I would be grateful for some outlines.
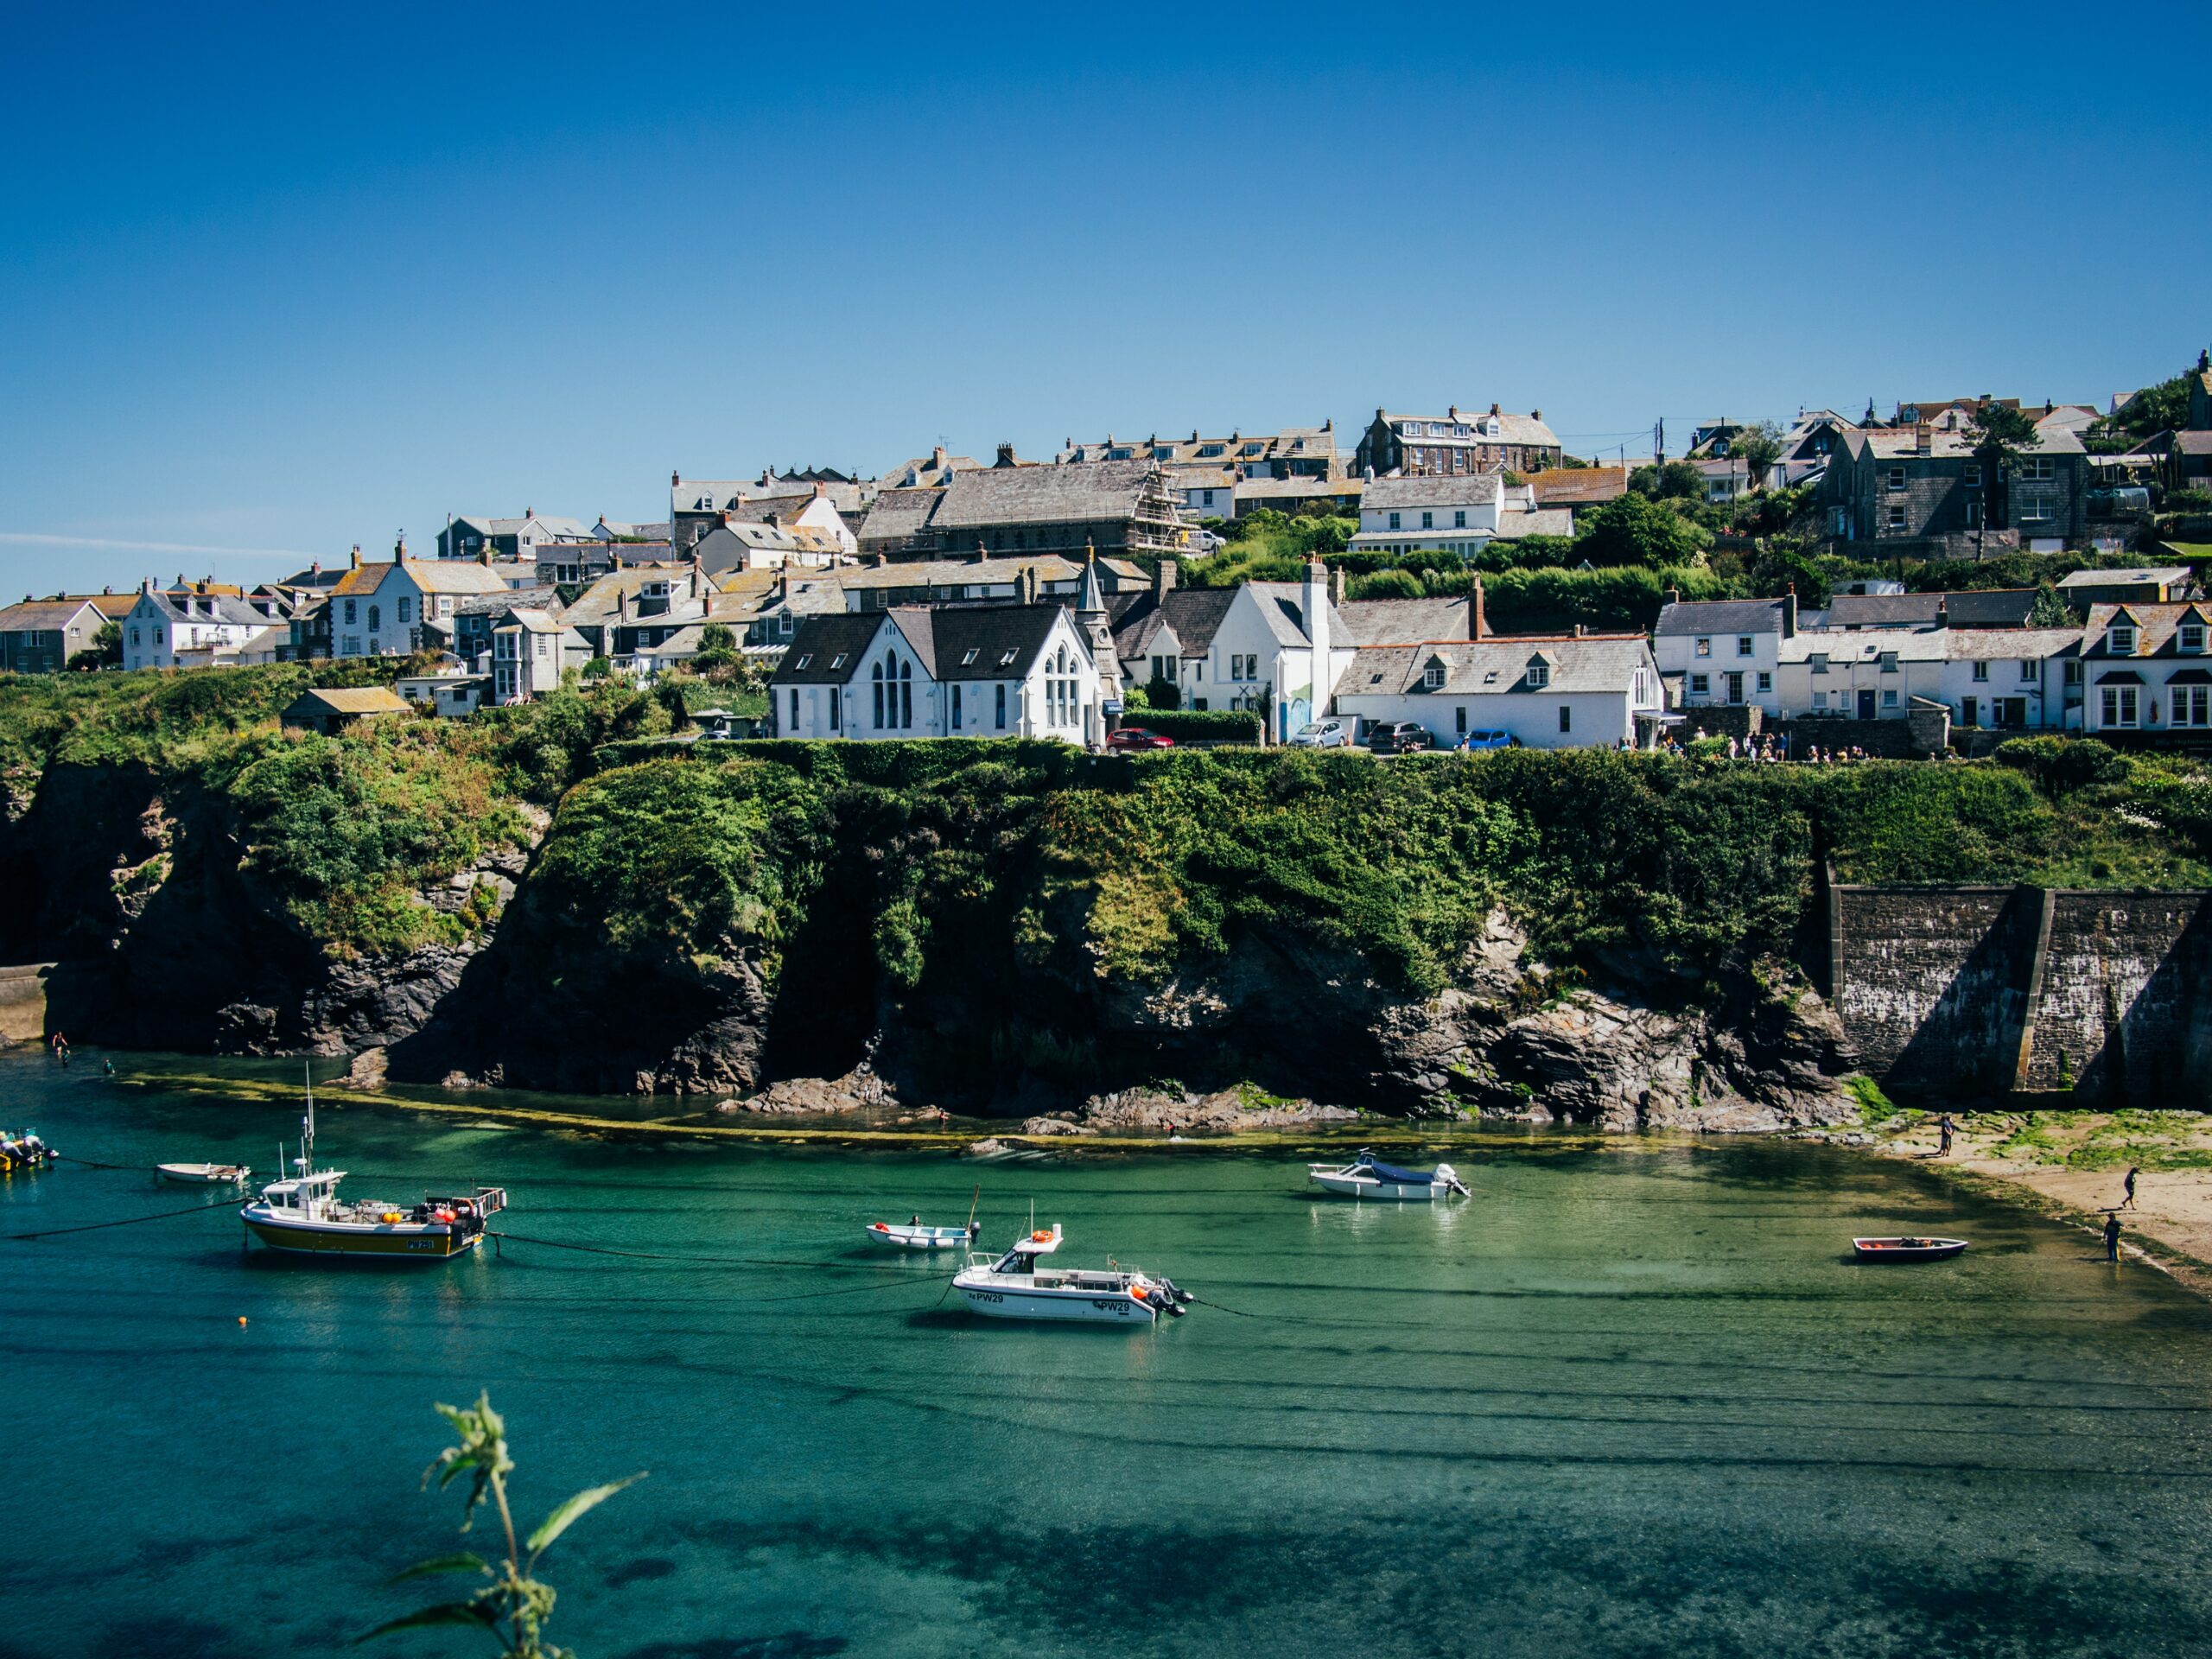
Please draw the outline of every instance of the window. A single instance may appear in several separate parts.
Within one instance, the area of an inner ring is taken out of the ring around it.
[[[1825,652],[1814,652],[1809,655],[1810,672],[1815,675],[1825,675],[1829,671],[1828,664],[1828,654]]]
[[[2024,683],[2030,683],[2038,679],[2037,664],[2031,659],[2022,659],[2018,664],[2018,679]]]
[[[2031,497],[2020,499],[2018,520],[2024,524],[2049,523],[2055,518],[2055,505],[2049,499]]]
[[[1425,511],[1421,514],[1421,529],[1426,530],[1432,529],[1433,525],[1433,516],[1432,512]]]
[[[2169,686],[2171,724],[2202,728],[2212,724],[2212,685]]]
[[[1885,674],[1898,672],[1897,653],[1893,651],[1879,652],[1878,658],[1879,671]]]
[[[840,688],[831,686],[829,695],[829,728],[833,733],[841,730],[842,691]]]
[[[2197,623],[2183,623],[2177,630],[2179,649],[2187,652],[2201,652],[2204,650],[2205,631],[2203,625]]]
[[[130,631],[130,641],[133,645],[138,645],[141,642],[141,634],[138,627],[133,626]]]
[[[2101,687],[2101,723],[2106,726],[2133,727],[2138,723],[2138,705],[2139,688],[2132,685],[2107,685]]]
[[[396,622],[401,625],[406,625],[411,620],[410,613],[411,600],[404,595],[396,601]]]
[[[1442,689],[1446,680],[1446,673],[1445,666],[1440,661],[1432,660],[1425,668],[1423,680],[1425,689],[1433,691]]]
[[[1816,710],[1823,710],[1827,709],[1828,693],[1824,690],[1815,690],[1812,694],[1812,708]]]
[[[880,661],[872,667],[871,675],[873,705],[873,726],[880,730],[886,724],[886,693],[884,664]]]
[[[791,688],[789,696],[790,720],[792,731],[795,734],[798,729],[800,719],[799,708],[799,694],[797,688]]]
[[[963,687],[957,682],[951,688],[951,709],[950,723],[953,729],[957,730],[961,728],[963,714]]]
[[[1887,509],[1885,525],[1888,530],[1894,531],[1902,531],[1907,527],[1905,509],[1901,505],[1892,505]]]
[[[1559,709],[1559,731],[1563,734],[1570,733],[1572,729],[1572,712],[1571,706],[1560,705]]]
[[[845,664],[848,658],[846,653],[840,652],[834,657],[830,667],[833,670],[842,669]]]
[[[2020,481],[2038,482],[2052,481],[2055,475],[2053,461],[2049,457],[2020,457],[2016,463],[2016,476]]]
[[[1211,489],[1206,489],[1202,492],[1204,505],[1210,507],[1215,505],[1215,491]]]
[[[1895,708],[1898,704],[1898,694],[1894,689],[1883,691],[1883,703],[1885,708]]]
[[[969,648],[963,654],[961,659],[961,666],[972,665],[976,660],[979,654],[979,648]]]
[[[2082,679],[2082,664],[2077,659],[2069,659],[2063,663],[2063,683],[2069,686],[2079,685]]]
[[[379,632],[381,625],[380,607],[373,604],[369,607],[367,622],[368,628],[372,633]]]
[[[1527,672],[1528,683],[1532,689],[1541,689],[1548,684],[1549,674],[1548,665],[1540,661],[1529,664]]]
[[[777,619],[777,630],[781,635],[788,637],[794,632],[795,620],[793,613],[787,611],[779,614]]]
[[[995,686],[995,726],[997,729],[1005,730],[1007,724],[1007,688],[1002,683]]]
[[[1757,690],[1759,693],[1765,694],[1770,693],[1772,690],[1772,674],[1768,671],[1759,671],[1757,676]]]
[[[1467,729],[1467,712],[1465,705],[1461,704],[1454,709],[1454,732],[1464,734]]]
[[[1738,636],[1736,643],[1738,657],[1748,657],[1754,654],[1754,644],[1752,636]]]
[[[1697,638],[1694,643],[1694,655],[1700,657],[1709,657],[1711,653],[1711,639],[1707,638]]]
[[[795,664],[797,670],[805,670],[810,665],[812,659],[812,653],[805,653],[798,656]]]
[[[1901,466],[1888,468],[1887,480],[1887,488],[1893,493],[1903,492],[1906,487],[1906,469]]]
[[[1962,474],[1962,483],[1968,486],[1979,487],[1982,483],[1980,465],[1978,461],[1969,461],[1965,464]]]
[[[1709,695],[1710,677],[1708,674],[1699,673],[1689,676],[1691,695],[1701,697]]]
[[[358,620],[357,611],[357,601],[348,598],[344,604],[344,621],[348,624],[353,624]]]
[[[1003,667],[1010,666],[1014,663],[1017,653],[1016,649],[1008,649],[1003,652],[999,660],[999,666]]]
[[[1972,679],[1977,683],[1986,682],[1989,678],[1989,667],[1987,663],[1977,661],[1972,664]]]
[[[1396,512],[1390,512],[1388,517],[1388,528],[1395,531],[1401,528],[1401,514]]]
[[[2113,624],[2108,629],[2107,645],[2108,652],[2117,655],[2133,655],[2135,649],[2135,628],[2127,624]]]
[[[1465,529],[1466,525],[1466,515],[1465,510],[1455,510],[1453,529]]]

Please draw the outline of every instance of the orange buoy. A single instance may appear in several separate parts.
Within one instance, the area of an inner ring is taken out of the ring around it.
[[[1141,1301],[1146,1300],[1147,1294],[1145,1287],[1139,1285],[1133,1285],[1130,1288],[1128,1294],[1132,1298]]]
[[[247,1316],[238,1316],[238,1323],[240,1327],[245,1327],[248,1324],[248,1320]]]

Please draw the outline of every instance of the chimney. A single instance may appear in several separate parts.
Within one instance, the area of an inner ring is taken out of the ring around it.
[[[1680,604],[1681,596],[1678,588],[1670,586],[1664,592],[1665,602],[1670,605]]]
[[[618,589],[617,597],[618,623],[626,623],[628,620],[628,594],[626,590]]]
[[[691,597],[696,600],[701,594],[702,572],[698,559],[695,553],[690,561],[690,590]]]
[[[1323,561],[1313,557],[1306,565],[1302,597],[1308,636],[1313,653],[1314,685],[1317,690],[1325,684],[1327,652],[1331,646],[1330,606],[1330,573]]]
[[[1345,602],[1345,574],[1342,566],[1332,567],[1330,588],[1332,602],[1340,607]]]
[[[826,498],[828,493],[826,482],[817,481],[813,485],[812,493],[814,497],[817,499]]]
[[[1179,575],[1179,567],[1176,560],[1169,556],[1162,556],[1154,574],[1153,590],[1157,600],[1176,588]]]
[[[1019,582],[1019,589],[1021,603],[1030,606],[1038,605],[1040,598],[1040,586],[1037,566],[1026,565],[1021,568]]]
[[[937,445],[932,448],[931,457],[931,464],[934,468],[941,470],[944,467],[947,459],[947,452],[943,445]]]
[[[1481,578],[1478,575],[1471,583],[1470,613],[1470,639],[1478,641],[1490,637],[1491,632],[1487,622],[1484,606],[1484,592]]]
[[[1450,405],[1447,410],[1447,417],[1454,421],[1458,420],[1459,412],[1456,405]]]
[[[489,569],[493,562],[492,548],[488,537],[480,549],[479,562],[483,568]]]
[[[1011,442],[1002,442],[997,445],[995,466],[1001,467],[1010,467],[1017,465],[1014,447]]]
[[[1494,401],[1490,409],[1490,414],[1494,416],[1498,416],[1502,413],[1501,405]]]
[[[360,550],[359,544],[353,544],[351,550],[349,568],[358,569],[360,564]]]
[[[1574,637],[1580,639],[1586,637],[1588,631],[1586,624],[1578,622],[1574,626]]]
[[[1540,421],[1543,418],[1541,409],[1535,409],[1531,411],[1531,420]]]
[[[681,486],[681,480],[680,471],[671,469],[671,490]]]
[[[1915,429],[1916,447],[1917,453],[1923,455],[1932,454],[1933,438],[1933,428],[1930,423],[1923,421],[1916,423]]]
[[[1798,599],[1794,581],[1787,584],[1783,603],[1782,623],[1782,637],[1786,639],[1794,638],[1797,625]]]

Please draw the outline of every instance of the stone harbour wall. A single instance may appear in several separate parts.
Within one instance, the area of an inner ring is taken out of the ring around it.
[[[1886,1087],[1920,1097],[1993,1098],[2018,1094],[2063,1094],[2084,1104],[2202,1108],[2212,1105],[2212,893],[2199,892],[2078,891],[2018,887],[1923,887],[1834,886],[1828,907],[1834,1002],[1862,1066]]]

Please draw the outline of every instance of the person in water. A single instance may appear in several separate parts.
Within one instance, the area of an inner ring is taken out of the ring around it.
[[[2124,1196],[2121,1207],[2135,1207],[2137,1183],[2139,1167],[2131,1166],[2126,1174],[2124,1183]]]
[[[2116,1211],[2108,1211],[2103,1230],[2108,1262],[2117,1263],[2120,1260],[2120,1243],[2121,1227]]]

